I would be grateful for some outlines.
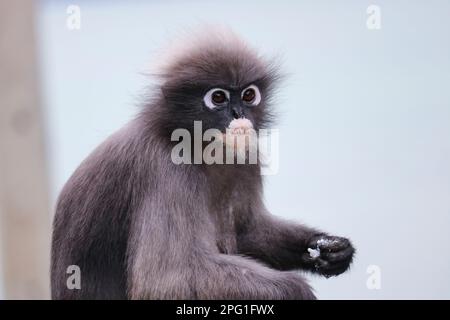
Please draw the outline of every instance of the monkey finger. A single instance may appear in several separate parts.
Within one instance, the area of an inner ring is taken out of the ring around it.
[[[342,250],[333,252],[321,252],[321,258],[331,262],[335,262],[347,260],[352,258],[354,253],[354,248],[350,246]]]
[[[305,265],[312,266],[314,265],[318,258],[319,257],[313,257],[308,253],[304,253],[302,256],[302,260]]]
[[[314,268],[320,273],[322,273],[322,270],[325,270],[329,268],[330,267],[330,263],[327,261],[320,258],[317,258],[314,263]]]
[[[321,251],[326,252],[334,252],[343,250],[349,247],[351,247],[351,244],[349,240],[345,238],[337,237],[329,237],[329,238],[317,241],[317,244]]]

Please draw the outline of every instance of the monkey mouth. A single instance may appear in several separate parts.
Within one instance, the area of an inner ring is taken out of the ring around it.
[[[231,121],[226,130],[226,134],[237,135],[246,135],[250,134],[254,131],[252,122],[248,119],[244,118],[238,118],[240,119],[235,119]]]
[[[249,119],[243,118],[232,120],[226,129],[226,132],[222,134],[222,141],[226,147],[233,150],[237,152],[238,155],[248,150],[257,143],[257,136],[252,123]]]

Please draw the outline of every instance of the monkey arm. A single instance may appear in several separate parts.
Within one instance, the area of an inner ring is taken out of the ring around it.
[[[264,262],[273,268],[280,270],[285,270],[302,269],[312,271],[327,276],[337,275],[347,270],[352,260],[354,249],[349,240],[341,237],[330,236],[323,232],[303,225],[284,221],[273,216],[264,209],[251,216],[248,222],[243,226],[238,235],[238,249],[239,253],[255,258]]]
[[[238,235],[237,245],[239,253],[258,259],[279,270],[291,270],[305,267],[303,259],[304,255],[307,251],[309,240],[324,233],[300,224],[295,224],[276,218],[265,211],[257,216],[256,212],[241,229]]]

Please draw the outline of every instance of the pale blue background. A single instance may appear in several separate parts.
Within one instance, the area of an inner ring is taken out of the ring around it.
[[[450,2],[446,1],[329,1],[115,1],[41,1],[38,24],[43,98],[46,110],[47,130],[53,200],[71,173],[96,145],[129,120],[138,109],[139,95],[144,92],[148,79],[139,74],[149,65],[156,50],[179,31],[202,22],[227,24],[265,54],[282,54],[284,69],[291,75],[280,91],[279,108],[282,112],[279,124],[281,139],[279,174],[266,178],[266,203],[275,214],[304,222],[352,239],[358,251],[352,270],[339,278],[324,279],[308,275],[320,298],[390,299],[395,298],[450,298]],[[70,3],[81,6],[81,31],[71,31],[66,28],[66,8]],[[366,8],[371,4],[379,5],[382,13],[381,30],[368,30]],[[373,264],[381,267],[381,290],[368,290],[366,268]]]

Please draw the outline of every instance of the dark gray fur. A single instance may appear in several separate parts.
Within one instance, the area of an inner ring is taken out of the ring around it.
[[[293,270],[298,269],[310,270],[325,275],[336,275],[346,270],[351,262],[354,251],[348,239],[328,236],[322,232],[294,223],[283,221],[271,215],[264,206],[262,198],[262,182],[259,165],[174,165],[170,157],[171,150],[170,133],[177,128],[192,129],[193,120],[203,120],[203,129],[216,128],[224,130],[233,117],[228,107],[222,110],[209,110],[203,105],[202,98],[208,89],[214,87],[228,88],[233,94],[231,105],[241,108],[246,117],[252,121],[256,129],[268,127],[273,117],[269,107],[273,86],[278,77],[275,68],[238,41],[224,46],[219,37],[188,51],[159,74],[161,81],[159,89],[136,118],[100,145],[80,166],[66,184],[59,197],[54,222],[51,269],[52,298],[57,299],[311,299],[316,298],[303,277]],[[246,108],[240,104],[239,91],[255,82],[262,91],[263,101],[257,108]],[[69,290],[66,286],[68,265],[78,265],[81,270],[81,290]],[[321,236],[335,241],[333,246],[323,247],[321,258],[312,261],[307,251],[307,247],[314,247]]]

